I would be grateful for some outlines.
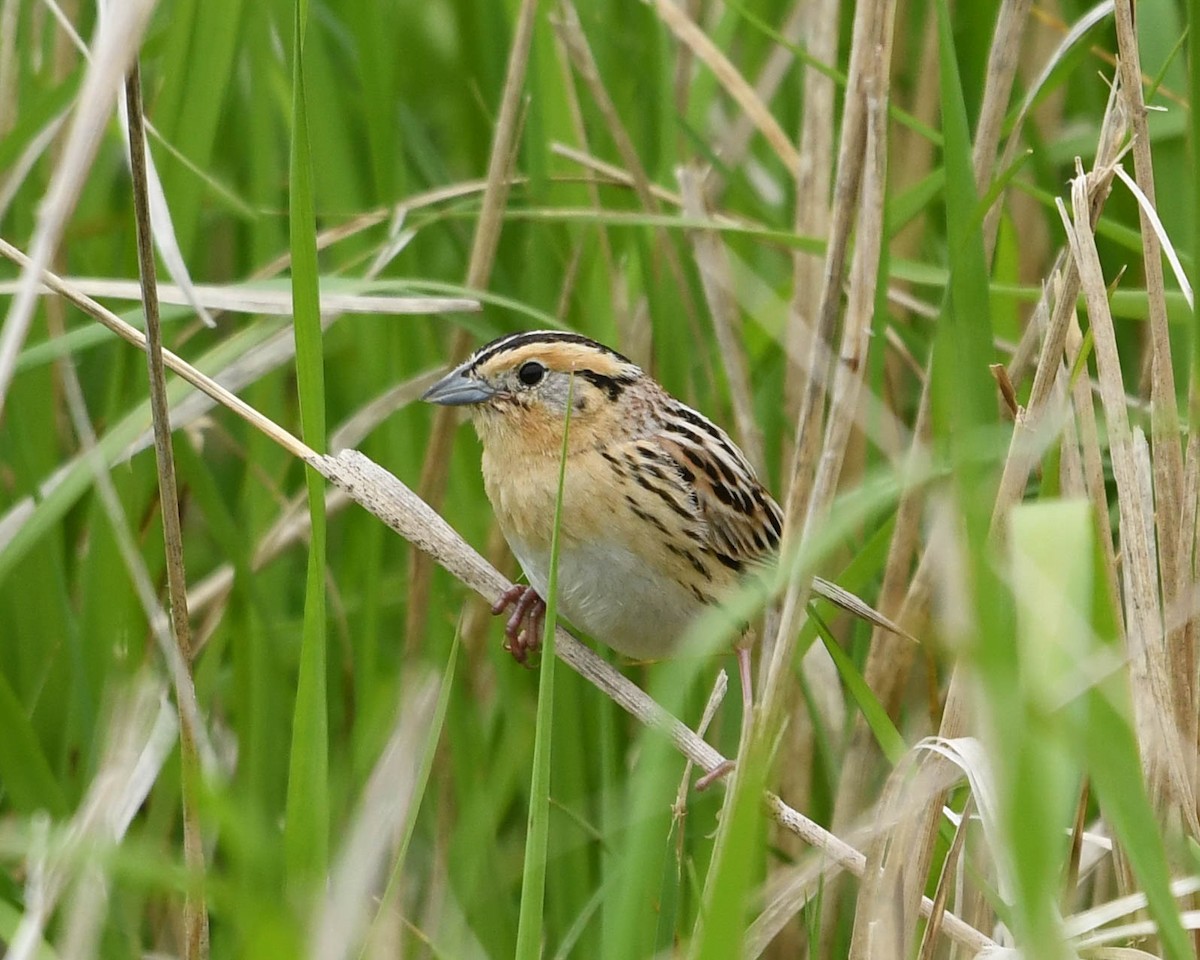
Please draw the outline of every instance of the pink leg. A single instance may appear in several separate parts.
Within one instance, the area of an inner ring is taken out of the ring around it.
[[[504,592],[492,606],[492,614],[497,615],[502,614],[511,606],[513,611],[505,626],[506,648],[519,663],[526,664],[529,652],[537,650],[540,646],[545,613],[545,604],[532,586],[514,585]]]
[[[742,728],[739,744],[739,750],[748,744],[753,720],[753,707],[751,651],[746,647],[738,646],[735,650],[738,662],[743,704]],[[735,767],[734,761],[727,760],[700,777],[696,782],[696,790],[701,792],[728,775]]]
[[[753,717],[753,688],[751,652],[749,648],[738,646],[735,651],[738,662],[743,704],[743,735],[748,729]]]

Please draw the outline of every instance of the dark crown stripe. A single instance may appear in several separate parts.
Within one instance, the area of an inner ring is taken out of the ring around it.
[[[531,344],[546,343],[571,343],[589,347],[627,364],[631,363],[628,359],[614,350],[600,343],[582,335],[563,331],[533,331],[531,332],[508,335],[497,339],[479,348],[469,362],[469,369],[473,371],[485,362],[502,353],[515,350]]]

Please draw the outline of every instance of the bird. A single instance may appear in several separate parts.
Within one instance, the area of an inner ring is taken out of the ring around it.
[[[492,608],[496,615],[512,610],[505,627],[506,647],[522,664],[541,642],[565,430],[566,440],[557,579],[557,611],[575,627],[633,661],[654,661],[678,654],[689,627],[777,557],[783,532],[783,513],[744,454],[723,429],[669,393],[630,359],[600,342],[570,331],[539,330],[505,335],[484,345],[430,387],[421,399],[435,404],[466,407],[481,442],[483,484],[504,537],[529,582],[503,592]],[[899,630],[851,594],[817,577],[814,590],[863,617]],[[752,706],[751,651],[744,632],[736,643],[745,718]]]

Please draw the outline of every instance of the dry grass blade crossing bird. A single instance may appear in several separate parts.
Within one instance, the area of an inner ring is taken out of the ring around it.
[[[425,393],[426,402],[467,407],[483,445],[482,464],[485,487],[505,538],[530,583],[514,587],[495,603],[494,614],[514,608],[506,626],[507,647],[521,663],[541,640],[568,396],[572,402],[560,527],[557,608],[569,622],[625,656],[640,660],[661,659],[675,654],[690,623],[730,594],[752,568],[773,560],[782,534],[782,512],[735,443],[716,424],[673,397],[629,359],[596,341],[565,331],[537,331],[508,335],[483,346]],[[852,595],[818,578],[814,590],[853,612],[895,630],[893,626]],[[746,718],[751,708],[750,651],[744,639],[736,645]]]

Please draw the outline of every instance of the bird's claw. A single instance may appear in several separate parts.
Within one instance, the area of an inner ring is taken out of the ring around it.
[[[493,615],[500,615],[512,606],[513,610],[505,626],[505,649],[511,653],[517,662],[528,666],[529,654],[540,649],[546,608],[544,602],[533,587],[525,585],[513,585],[501,595],[491,608]]]

